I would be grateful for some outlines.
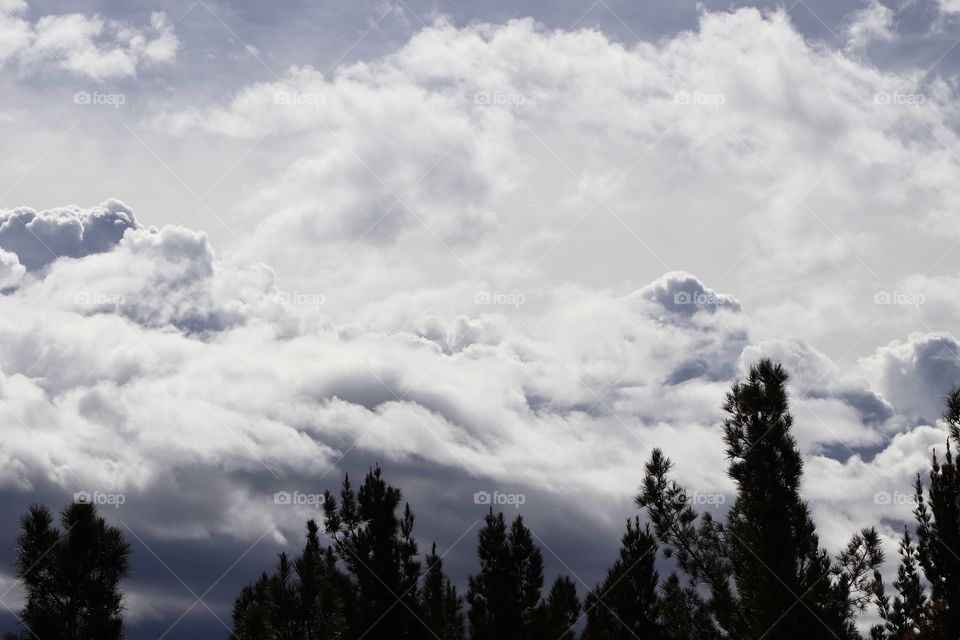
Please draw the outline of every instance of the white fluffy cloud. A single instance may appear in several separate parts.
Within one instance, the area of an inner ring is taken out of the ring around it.
[[[852,17],[847,30],[848,45],[851,49],[858,50],[862,49],[874,41],[892,41],[896,38],[894,29],[895,15],[894,11],[877,0],[869,0],[866,7],[855,13]]]
[[[68,72],[78,77],[101,81],[136,76],[139,67],[174,62],[180,42],[164,12],[151,13],[149,26],[140,28],[96,15],[92,16],[80,13],[45,15],[33,22],[24,16],[29,8],[25,0],[7,0],[0,4],[0,68],[8,64],[16,66],[19,72],[26,75],[57,70]]]
[[[594,30],[550,31],[529,20],[457,28],[443,19],[424,29],[393,54],[326,73],[297,66],[273,80],[246,86],[225,104],[168,109],[154,120],[159,129],[187,136],[225,136],[253,140],[292,159],[238,205],[234,214],[257,229],[241,252],[272,265],[285,282],[330,293],[328,311],[339,319],[393,316],[400,292],[435,310],[454,315],[469,312],[470,294],[457,306],[441,293],[428,299],[428,287],[446,290],[470,278],[475,289],[532,292],[567,282],[595,288],[626,280],[648,282],[676,268],[717,276],[760,320],[760,338],[800,334],[835,354],[860,341],[868,327],[873,341],[900,338],[918,326],[910,308],[899,304],[878,310],[873,295],[895,289],[907,273],[950,274],[949,255],[957,227],[952,203],[959,197],[960,165],[951,153],[957,104],[949,81],[917,70],[882,71],[853,54],[806,41],[783,12],[744,10],[701,14],[699,29],[657,42],[622,46]],[[859,39],[882,37],[890,16],[882,5],[872,4],[850,21]],[[939,330],[941,317],[925,324]]]
[[[722,397],[734,377],[762,355],[777,357],[792,371],[797,434],[811,470],[805,488],[832,549],[857,527],[910,516],[904,503],[875,501],[873,492],[906,489],[944,435],[935,425],[942,392],[960,377],[952,336],[940,330],[960,320],[952,247],[960,166],[943,144],[955,144],[956,103],[950,82],[910,71],[882,71],[861,60],[862,45],[892,33],[889,16],[874,3],[851,21],[851,48],[840,51],[804,40],[784,12],[702,12],[698,30],[626,47],[591,29],[549,31],[530,20],[459,27],[440,19],[391,54],[324,74],[305,65],[241,89],[226,103],[167,109],[151,118],[159,131],[207,145],[235,137],[279,158],[256,184],[241,187],[228,222],[240,241],[215,250],[205,233],[182,227],[142,228],[126,205],[4,212],[0,235],[0,418],[11,432],[0,444],[0,483],[10,491],[99,489],[126,493],[125,521],[161,539],[244,536],[270,528],[283,541],[309,513],[272,504],[273,490],[323,490],[349,465],[380,461],[402,475],[414,504],[438,491],[456,509],[470,509],[473,491],[501,487],[539,495],[544,509],[591,515],[618,528],[651,447],[663,446],[694,492],[730,491],[718,426]],[[1,14],[21,25],[15,6]]]

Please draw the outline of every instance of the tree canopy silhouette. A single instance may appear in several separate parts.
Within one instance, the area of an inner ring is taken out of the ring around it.
[[[874,640],[894,640],[920,638],[927,640],[949,640],[960,637],[960,474],[954,459],[953,446],[960,448],[960,386],[948,393],[943,419],[948,429],[944,462],[933,453],[926,489],[919,474],[914,485],[916,504],[914,511],[916,540],[905,529],[899,548],[901,562],[893,585],[897,593],[892,599],[886,594],[882,584],[877,587],[877,603],[883,623],[871,630]],[[924,586],[920,573],[929,585],[929,591]]]
[[[17,577],[22,583],[26,598],[20,617],[25,627],[26,637],[38,640],[118,640],[123,637],[123,600],[119,582],[129,574],[129,559],[131,548],[119,530],[108,525],[98,514],[94,505],[86,503],[72,503],[60,513],[60,530],[55,526],[53,516],[47,507],[34,504],[20,520],[20,532],[17,538],[14,563]]]
[[[656,448],[648,462],[642,490],[637,499],[638,506],[646,509],[657,535],[687,581],[672,575],[664,592],[664,606],[676,627],[671,633],[676,637],[797,639],[804,638],[859,638],[854,616],[865,609],[873,592],[874,571],[883,558],[878,534],[870,528],[857,533],[834,563],[821,547],[808,508],[800,496],[803,463],[791,431],[793,419],[789,411],[786,371],[778,364],[764,358],[751,367],[746,380],[735,382],[725,400],[723,430],[729,475],[736,485],[737,496],[723,523],[715,520],[709,513],[699,514],[690,506],[687,490],[668,478],[673,464]]]

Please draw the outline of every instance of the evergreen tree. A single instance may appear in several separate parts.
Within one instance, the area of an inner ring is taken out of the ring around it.
[[[461,599],[455,587],[443,572],[442,558],[436,554],[436,545],[434,544],[429,555],[425,559],[427,570],[424,576],[421,597],[421,608],[424,623],[438,640],[463,640],[465,633]]]
[[[333,539],[336,555],[348,569],[356,588],[356,607],[350,625],[356,629],[369,629],[366,636],[369,640],[420,638],[423,632],[417,587],[420,576],[420,564],[416,559],[417,545],[412,536],[414,517],[409,505],[405,506],[402,516],[397,514],[402,498],[400,490],[391,486],[383,479],[381,469],[377,467],[369,472],[358,492],[354,492],[347,476],[342,486],[339,503],[329,491],[326,495],[324,507],[326,532]]]
[[[638,517],[627,521],[626,533],[622,537],[619,555],[603,581],[586,596],[585,605],[587,621],[582,640],[616,640],[620,638],[631,637],[641,640],[660,640],[664,637],[660,619],[660,601],[657,591],[659,576],[655,568],[655,562],[658,548],[654,537],[648,528],[641,529]]]
[[[858,638],[854,616],[865,607],[874,588],[874,570],[883,559],[876,531],[862,530],[834,564],[821,548],[807,505],[800,496],[803,463],[791,431],[786,372],[771,360],[761,360],[751,368],[746,380],[735,382],[724,403],[723,437],[729,462],[728,473],[737,486],[737,496],[724,522],[716,522],[709,514],[699,515],[689,505],[686,491],[668,478],[672,464],[658,449],[653,452],[637,503],[648,512],[658,536],[689,581],[686,588],[678,581],[671,586],[671,609],[686,608],[709,637],[758,638],[785,640],[816,638]],[[699,586],[706,589],[707,598],[700,602]]]
[[[891,603],[881,584],[877,590],[877,604],[884,623],[871,630],[875,639],[922,638],[932,640],[952,640],[960,637],[960,514],[960,475],[953,457],[953,446],[960,447],[960,386],[947,394],[944,420],[948,428],[945,457],[943,462],[933,453],[926,492],[919,475],[915,482],[916,506],[914,510],[917,540],[915,545],[906,531],[900,546],[901,563],[894,586],[898,594]],[[918,564],[929,586],[929,593],[924,589],[917,568]]]
[[[467,598],[470,608],[468,616],[471,640],[527,640],[534,635],[543,584],[543,559],[540,551],[534,543],[530,531],[525,527],[521,515],[515,519],[508,532],[503,513],[494,514],[491,508],[479,533],[478,554],[481,572],[469,578]]]
[[[351,609],[349,579],[337,568],[335,557],[331,548],[322,548],[319,541],[318,526],[314,519],[307,522],[307,540],[303,553],[294,563],[298,584],[298,617],[301,622],[301,629],[304,640],[322,640],[339,637],[347,633],[347,611]]]
[[[897,579],[893,584],[898,594],[892,601],[886,596],[882,582],[878,580],[876,591],[876,600],[883,623],[871,629],[871,637],[877,640],[885,639],[896,640],[911,640],[922,637],[931,637],[930,604],[921,582],[917,558],[917,549],[908,531],[905,530],[899,546],[901,559]]]
[[[317,524],[312,520],[307,523],[307,540],[303,553],[290,562],[285,552],[280,554],[273,574],[263,573],[255,583],[244,587],[234,605],[232,639],[237,640],[330,640],[349,637],[345,611],[349,597],[349,581],[336,567],[336,561],[330,549],[320,548]]]
[[[576,636],[574,628],[579,621],[581,614],[581,604],[577,595],[576,586],[568,576],[558,576],[551,588],[546,600],[540,607],[540,619],[537,637],[543,640],[573,640]]]
[[[123,636],[121,579],[129,574],[130,547],[119,530],[110,526],[98,515],[94,506],[86,503],[74,503],[62,510],[60,519],[61,531],[54,526],[52,513],[44,506],[34,504],[21,519],[15,552],[16,575],[23,585],[26,595],[26,601],[20,616],[29,637],[38,640],[78,640],[92,638],[100,640],[119,640]]]

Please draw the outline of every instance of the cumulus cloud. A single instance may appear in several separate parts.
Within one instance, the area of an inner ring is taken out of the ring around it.
[[[943,400],[948,392],[960,382],[960,345],[953,335],[944,332],[912,334],[905,340],[898,340],[878,349],[875,354],[861,361],[862,367],[870,373],[876,385],[900,412],[930,422],[936,421],[943,411]]]
[[[540,497],[529,506],[546,520],[559,509],[608,524],[614,543],[645,457],[659,444],[676,460],[681,479],[696,491],[730,491],[720,437],[720,404],[731,380],[762,355],[777,357],[792,371],[797,434],[810,470],[805,491],[834,550],[859,526],[909,516],[903,505],[874,501],[872,486],[906,487],[944,434],[934,425],[945,386],[960,377],[943,326],[960,319],[949,260],[914,284],[903,274],[924,272],[957,235],[946,214],[960,196],[958,162],[940,143],[954,143],[955,91],[942,79],[909,71],[881,71],[852,54],[805,41],[783,11],[702,12],[698,28],[655,42],[620,45],[594,29],[550,30],[530,20],[459,27],[440,19],[391,54],[324,73],[303,65],[245,87],[223,103],[167,109],[152,122],[186,141],[234,137],[276,152],[280,169],[241,193],[229,226],[243,238],[227,252],[196,230],[175,226],[142,229],[126,206],[7,211],[0,232],[0,263],[12,290],[0,297],[0,417],[12,432],[0,445],[0,483],[11,492],[46,489],[66,496],[79,487],[126,492],[125,521],[159,539],[196,541],[270,531],[273,543],[286,542],[312,512],[273,505],[274,490],[323,490],[342,470],[379,461],[392,470],[413,502],[442,501],[444,513],[471,513],[473,491],[507,486]],[[875,3],[850,28],[857,43],[884,38],[890,26]],[[877,291],[925,291],[930,305],[878,304]],[[872,350],[920,325],[932,329]]]
[[[96,253],[107,252],[119,243],[127,229],[136,228],[137,224],[132,210],[119,200],[111,199],[94,208],[84,209],[75,206],[58,208],[39,212],[29,207],[21,207],[10,210],[0,210],[0,248],[15,255],[21,265],[31,272],[42,269],[61,257],[77,258]]]
[[[873,294],[894,288],[904,273],[928,270],[936,256],[948,251],[958,225],[950,223],[960,177],[960,164],[946,148],[954,143],[955,98],[949,82],[922,70],[879,70],[850,50],[833,50],[805,40],[784,11],[701,12],[699,27],[655,43],[617,44],[593,29],[550,30],[531,20],[458,27],[441,18],[390,55],[324,72],[298,65],[270,81],[248,84],[223,103],[168,107],[152,122],[162,131],[263,141],[292,159],[237,207],[256,232],[238,251],[269,264],[297,287],[336,291],[327,308],[338,319],[391,316],[405,296],[451,316],[470,313],[471,293],[452,303],[462,281],[474,280],[471,290],[532,291],[570,281],[591,287],[630,278],[647,283],[676,268],[718,276],[739,301],[755,308],[762,338],[801,333],[829,352],[853,345],[871,323],[887,341],[916,328],[903,306],[877,312]],[[883,38],[889,9],[874,2],[851,21],[858,40]],[[932,276],[948,270],[941,260]]]
[[[854,13],[850,20],[847,30],[848,46],[855,50],[861,50],[873,42],[878,41],[890,42],[895,39],[896,35],[894,30],[895,12],[877,0],[869,0],[866,7]]]
[[[0,68],[8,64],[16,66],[20,73],[27,75],[58,70],[68,72],[74,76],[100,81],[136,76],[139,67],[173,62],[179,47],[179,41],[166,14],[162,12],[151,13],[149,26],[140,28],[96,15],[92,16],[80,13],[45,15],[33,22],[24,17],[28,4],[22,0],[8,0],[0,5]]]

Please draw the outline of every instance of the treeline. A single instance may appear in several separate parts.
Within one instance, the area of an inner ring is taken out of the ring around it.
[[[927,482],[916,479],[915,525],[902,533],[898,574],[888,590],[878,570],[885,558],[875,528],[860,529],[836,557],[822,548],[807,504],[799,497],[804,464],[792,432],[786,371],[773,361],[761,360],[726,395],[722,428],[730,477],[736,485],[736,498],[722,521],[692,508],[690,492],[671,478],[672,462],[657,448],[646,463],[636,504],[646,514],[628,519],[618,554],[603,579],[580,599],[573,579],[561,575],[546,589],[542,551],[520,515],[509,523],[501,513],[488,512],[478,533],[476,570],[462,595],[446,574],[435,545],[422,554],[414,536],[414,513],[376,467],[355,490],[347,476],[337,495],[325,494],[321,526],[313,519],[306,524],[304,547],[293,558],[281,552],[275,565],[242,590],[234,605],[232,640],[385,640],[389,639],[484,640],[662,640],[862,639],[856,620],[870,610],[881,619],[868,633],[872,640],[960,640],[960,480],[951,450],[960,444],[960,388],[948,394],[944,418],[949,430],[944,458],[933,456]],[[129,548],[120,532],[98,518],[92,505],[71,505],[62,513],[60,532],[45,507],[34,507],[22,518],[16,553],[17,576],[26,589],[21,637],[39,640],[114,640],[123,637],[120,581],[128,572]],[[673,570],[663,579],[655,567],[661,553]]]

